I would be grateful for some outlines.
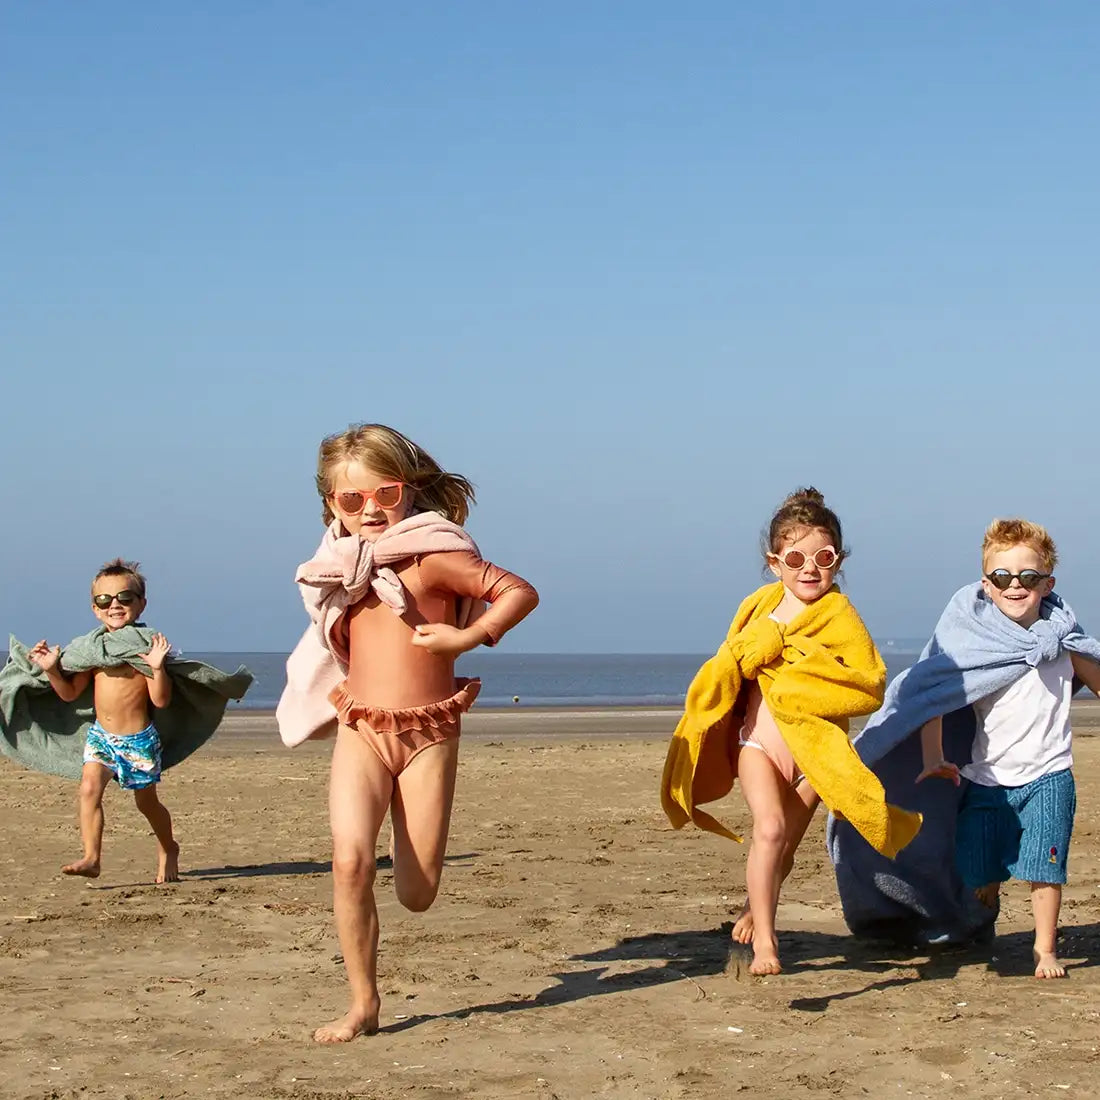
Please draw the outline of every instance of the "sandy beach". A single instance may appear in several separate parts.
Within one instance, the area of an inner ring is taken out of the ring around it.
[[[312,1028],[344,1011],[346,990],[331,914],[326,789],[329,746],[282,749],[270,714],[235,712],[208,748],[166,776],[162,791],[183,848],[181,883],[154,887],[155,845],[129,796],[108,792],[104,874],[94,882],[64,878],[58,867],[78,853],[74,783],[29,773],[0,758],[0,807],[6,840],[0,884],[0,991],[8,1021],[0,1038],[0,1096],[26,1098],[258,1097],[303,1100],[397,1097],[602,1097],[1093,1096],[1100,1062],[1100,844],[1097,839],[1100,708],[1076,703],[1078,812],[1059,950],[1072,966],[1065,982],[1039,982],[1030,976],[1030,907],[1026,885],[1010,883],[993,949],[914,956],[860,943],[846,933],[823,843],[823,814],[812,827],[779,909],[783,975],[752,979],[728,940],[731,916],[743,893],[744,848],[694,830],[673,831],[659,809],[657,781],[676,711],[476,711],[467,718],[450,848],[441,897],[426,915],[407,914],[396,902],[386,866],[380,871],[382,1030],[377,1036],[333,1049],[309,1040]],[[747,813],[736,791],[721,811],[734,827],[748,828]]]

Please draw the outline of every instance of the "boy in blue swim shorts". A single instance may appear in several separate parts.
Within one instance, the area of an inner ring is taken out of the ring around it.
[[[102,803],[106,787],[114,779],[123,790],[133,790],[136,806],[148,821],[157,839],[158,855],[157,883],[178,881],[179,846],[174,838],[170,813],[158,798],[157,787],[161,772],[161,743],[149,709],[167,707],[173,689],[165,665],[171,647],[163,634],[154,633],[148,651],[140,655],[152,674],[146,675],[131,665],[86,669],[68,674],[61,667],[61,648],[40,640],[27,654],[46,675],[54,691],[65,702],[75,702],[92,684],[95,718],[85,740],[78,806],[84,857],[63,867],[63,873],[93,878],[100,874],[104,817]],[[109,635],[137,623],[146,606],[146,583],[136,563],[117,559],[101,567],[92,584],[92,611]]]
[[[922,727],[923,779],[936,776],[955,782],[968,781],[961,797],[956,824],[955,862],[961,879],[989,907],[996,907],[1001,882],[1014,878],[1029,882],[1035,922],[1034,961],[1037,978],[1062,978],[1066,972],[1055,951],[1058,921],[1076,803],[1071,744],[1070,708],[1075,678],[1100,695],[1100,665],[1061,644],[1055,644],[1011,683],[972,703],[977,725],[970,762],[961,768],[943,759],[942,720],[935,717]],[[982,555],[984,597],[1004,616],[1023,631],[1031,631],[1044,616],[1044,600],[1053,593],[1056,548],[1046,529],[1023,520],[996,520],[986,532]]]

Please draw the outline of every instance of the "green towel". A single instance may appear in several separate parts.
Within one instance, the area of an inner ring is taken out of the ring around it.
[[[0,751],[30,769],[75,779],[81,776],[85,735],[95,719],[92,684],[74,703],[63,702],[50,685],[46,674],[29,660],[27,648],[11,636],[8,661],[0,671]],[[150,717],[159,732],[162,745],[162,766],[167,769],[181,762],[203,745],[218,728],[229,700],[242,698],[253,680],[252,674],[242,665],[232,675],[198,661],[168,657],[165,666],[172,683],[171,703],[164,709],[150,708]],[[129,665],[147,676],[152,674],[143,657],[149,651],[154,631],[139,622],[111,632],[102,627],[75,639],[62,651],[60,667],[67,673]]]

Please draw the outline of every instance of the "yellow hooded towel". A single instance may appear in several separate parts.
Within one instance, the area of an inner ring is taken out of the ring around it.
[[[882,783],[862,762],[848,740],[848,719],[875,711],[882,703],[886,677],[885,666],[864,624],[847,598],[835,587],[784,625],[768,617],[782,601],[783,584],[766,584],[743,601],[717,654],[701,667],[688,691],[684,713],[672,738],[662,776],[661,803],[673,827],[680,828],[690,820],[702,828],[734,840],[742,840],[699,806],[729,794],[737,771],[739,720],[737,700],[745,679],[756,679],[765,701],[800,770],[830,810],[848,820],[873,848],[892,859],[913,839],[921,825],[921,815],[886,803]]]

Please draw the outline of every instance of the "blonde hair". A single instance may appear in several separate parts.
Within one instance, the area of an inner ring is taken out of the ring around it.
[[[825,505],[823,494],[814,487],[796,489],[785,499],[773,515],[763,541],[763,549],[765,556],[779,552],[785,538],[795,531],[801,529],[824,529],[833,541],[833,546],[840,558],[847,556],[847,552],[844,548],[840,521],[834,511]]]
[[[475,491],[471,482],[461,475],[445,472],[427,452],[396,430],[381,424],[368,423],[349,426],[345,431],[325,437],[320,446],[315,484],[323,504],[323,521],[327,526],[335,517],[328,502],[334,491],[334,472],[339,465],[356,460],[382,476],[401,481],[413,491],[412,505],[413,511],[435,511],[457,525],[463,525],[475,500]]]
[[[985,533],[982,546],[982,558],[983,570],[989,554],[1008,549],[1018,545],[1024,545],[1032,549],[1040,556],[1043,572],[1052,573],[1057,563],[1057,551],[1054,541],[1043,526],[1018,518],[1010,519],[993,519]]]
[[[140,563],[117,558],[104,564],[93,578],[92,587],[93,596],[96,582],[103,578],[121,576],[130,578],[134,589],[139,598],[145,599],[146,593],[146,581],[140,570]]]

